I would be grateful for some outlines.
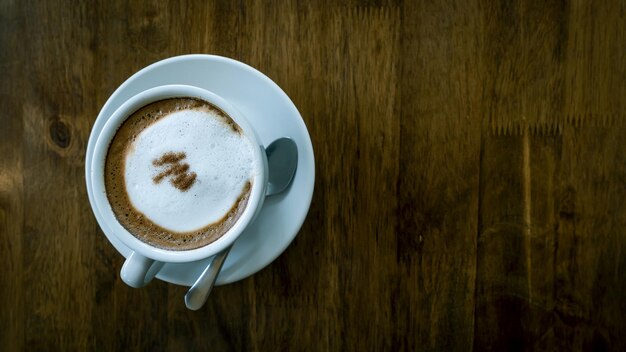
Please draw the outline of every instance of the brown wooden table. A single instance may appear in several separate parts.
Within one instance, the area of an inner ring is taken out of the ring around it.
[[[461,351],[505,350],[624,351],[626,347],[626,10],[625,1],[431,1],[262,2],[59,1],[23,2],[0,1],[0,350],[151,350],[312,350],[329,351],[408,350]],[[216,289],[202,311],[188,312],[182,301],[186,288],[158,281],[143,289],[130,289],[118,279],[122,259],[100,230],[89,207],[84,180],[84,159],[89,132],[100,108],[120,83],[141,68],[160,59],[187,53],[210,53],[231,57],[254,66],[276,81],[294,101],[307,125],[315,148],[317,180],[312,206],[301,232],[284,254],[263,271],[240,282]]]

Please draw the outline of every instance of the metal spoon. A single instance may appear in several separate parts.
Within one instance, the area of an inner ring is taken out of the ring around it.
[[[283,192],[291,182],[295,173],[297,167],[298,157],[297,147],[294,141],[289,138],[284,137],[276,140],[269,145],[266,149],[269,173],[268,178],[268,184],[266,192],[266,197]],[[233,245],[216,254],[186,294],[184,298],[187,308],[191,310],[198,310],[204,305],[214,285],[218,275]]]

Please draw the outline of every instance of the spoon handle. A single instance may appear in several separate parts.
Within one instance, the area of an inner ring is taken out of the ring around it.
[[[230,246],[221,252],[215,255],[212,260],[186,294],[184,298],[187,308],[191,310],[198,310],[204,305],[213,287],[219,273],[232,247]]]

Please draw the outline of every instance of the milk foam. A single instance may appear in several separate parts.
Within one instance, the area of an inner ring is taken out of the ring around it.
[[[254,157],[254,147],[249,139],[242,133],[235,132],[215,111],[201,109],[176,111],[160,119],[143,130],[131,145],[126,156],[124,173],[127,193],[132,205],[154,223],[166,229],[177,232],[187,232],[196,230],[220,220],[229,212],[241,194],[245,184],[259,173],[259,168]],[[185,153],[186,157],[182,162],[189,164],[189,172],[194,172],[197,176],[192,186],[184,191],[173,186],[168,178],[156,184],[152,179],[163,170],[164,166],[157,166],[152,163],[168,152]]]

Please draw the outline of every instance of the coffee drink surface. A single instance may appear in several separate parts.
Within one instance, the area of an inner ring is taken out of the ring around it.
[[[117,131],[108,149],[105,167],[105,184],[107,196],[117,220],[135,237],[153,246],[169,250],[189,250],[204,246],[218,239],[234,225],[245,209],[255,177],[260,171],[254,156],[254,147],[240,127],[224,112],[207,102],[191,98],[172,98],[149,104],[132,114]]]

